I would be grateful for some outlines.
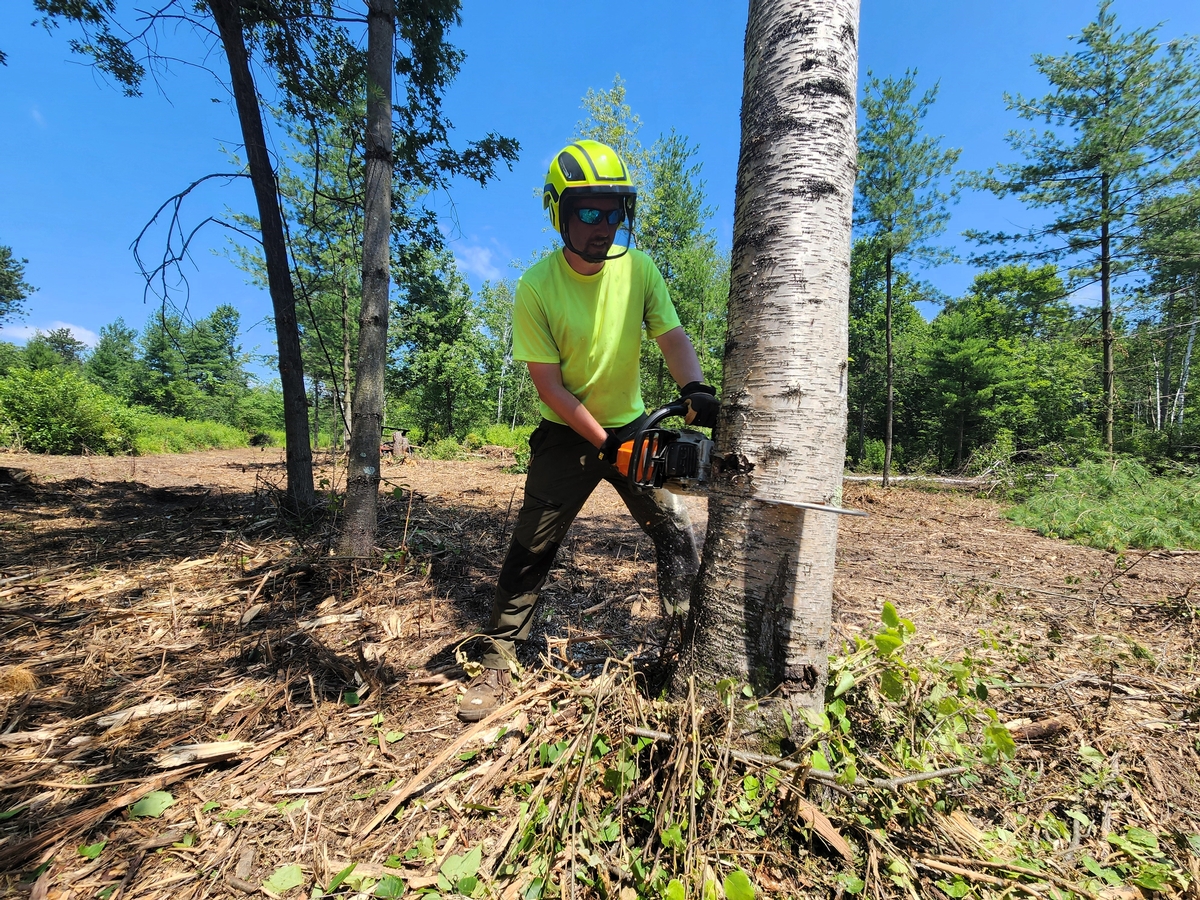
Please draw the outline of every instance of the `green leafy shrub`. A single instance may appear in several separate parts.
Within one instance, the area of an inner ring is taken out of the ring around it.
[[[71,370],[60,368],[32,371],[19,367],[0,379],[0,414],[9,442],[35,453],[70,454],[90,453],[113,454],[132,451],[135,429],[130,412],[118,401]]]
[[[1014,522],[1048,536],[1054,536],[1117,552],[1130,548],[1151,549],[1200,548],[1200,476],[1182,477],[1155,476],[1135,460],[1124,459],[1114,462],[1090,462],[1060,471],[1052,482],[1008,514]]]
[[[533,426],[520,426],[512,428],[505,424],[491,424],[482,433],[483,444],[513,448],[519,451],[523,448],[527,451],[529,437],[533,430]]]
[[[450,438],[444,438],[420,450],[420,455],[430,459],[441,460],[458,460],[463,458],[464,454],[462,446],[456,441]]]

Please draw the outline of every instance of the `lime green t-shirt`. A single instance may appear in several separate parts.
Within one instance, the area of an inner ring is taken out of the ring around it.
[[[649,337],[656,338],[681,325],[662,277],[650,257],[633,248],[621,258],[607,261],[600,272],[589,277],[573,271],[560,250],[540,261],[523,274],[516,288],[513,335],[513,358],[520,361],[561,365],[563,386],[579,400],[603,427],[617,429],[645,413],[640,387],[639,363],[643,322]],[[542,402],[541,415],[560,424],[566,424]]]

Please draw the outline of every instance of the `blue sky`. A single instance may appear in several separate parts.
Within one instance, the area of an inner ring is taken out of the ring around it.
[[[205,174],[230,170],[222,148],[236,149],[240,137],[226,88],[198,65],[178,64],[136,99],[128,98],[68,51],[69,27],[53,33],[29,25],[35,16],[30,0],[5,0],[0,5],[0,46],[10,57],[0,72],[0,242],[28,260],[27,279],[38,288],[25,319],[0,332],[0,338],[21,341],[33,330],[69,325],[86,341],[119,315],[139,329],[155,307],[134,262],[129,246],[161,203]],[[674,127],[698,145],[716,232],[726,246],[731,238],[746,4],[727,0],[685,3],[659,0],[604,5],[604,20],[584,30],[562,24],[561,5],[538,0],[463,0],[463,25],[452,38],[468,57],[445,105],[460,141],[495,131],[521,141],[519,162],[485,190],[465,181],[437,200],[452,249],[472,284],[517,274],[509,263],[528,257],[550,239],[536,193],[552,154],[572,135],[587,88],[608,88],[617,72],[626,82],[629,102],[643,122],[643,143]],[[915,67],[921,87],[939,82],[939,99],[926,121],[929,131],[962,150],[961,166],[982,169],[1008,157],[1003,135],[1021,123],[1003,107],[1003,91],[1039,94],[1045,88],[1030,63],[1032,53],[1063,53],[1097,8],[1085,0],[1016,0],[976,3],[947,0],[862,0],[860,77],[896,75]],[[269,298],[225,257],[225,233],[210,224],[196,240],[187,310],[198,318],[225,301],[242,310],[245,349],[267,353],[273,336],[263,323],[270,311]],[[1200,3],[1190,0],[1116,0],[1115,11],[1127,29],[1165,22],[1163,37],[1200,34]],[[966,251],[959,235],[966,227],[999,228],[1028,224],[1023,209],[970,193],[957,204],[944,244]],[[254,208],[247,183],[211,183],[190,198],[183,212],[189,227],[210,216]],[[222,67],[225,60],[188,32],[165,35],[164,44],[182,60]],[[921,274],[946,294],[961,294],[975,274],[968,265],[946,265]]]

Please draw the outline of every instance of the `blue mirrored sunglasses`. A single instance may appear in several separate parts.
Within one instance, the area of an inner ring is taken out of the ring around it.
[[[620,208],[612,210],[603,210],[592,208],[583,207],[575,209],[575,213],[580,221],[587,225],[598,225],[603,219],[609,225],[613,226],[621,224],[626,216],[624,210]]]

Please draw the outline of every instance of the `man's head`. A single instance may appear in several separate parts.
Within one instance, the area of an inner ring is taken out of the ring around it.
[[[636,193],[623,162],[613,149],[596,141],[581,140],[564,148],[551,163],[543,191],[543,205],[549,212],[552,225],[559,233],[568,249],[590,263],[597,263],[624,255],[628,250],[628,236],[631,232],[636,208]],[[617,253],[610,255],[618,230],[626,229],[626,240]]]

